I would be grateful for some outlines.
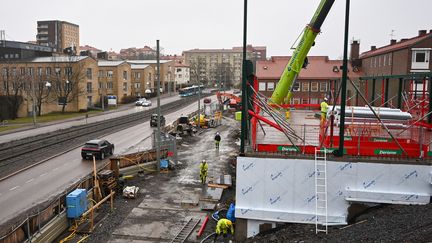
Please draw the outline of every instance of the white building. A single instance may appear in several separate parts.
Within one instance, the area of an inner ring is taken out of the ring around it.
[[[177,61],[174,67],[175,67],[174,75],[175,73],[175,82],[181,87],[187,86],[190,82],[190,68],[189,66],[182,63],[177,63]]]

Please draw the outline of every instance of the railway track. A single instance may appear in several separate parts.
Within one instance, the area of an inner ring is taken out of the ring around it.
[[[91,139],[112,133],[138,124],[149,120],[152,113],[156,112],[156,107],[149,110],[135,113],[98,122],[82,125],[44,134],[0,144],[0,178],[3,178],[15,172],[47,158],[52,157],[71,148],[78,146]],[[196,97],[189,97],[178,101],[162,105],[161,110],[162,114],[166,114],[175,111],[196,101]]]

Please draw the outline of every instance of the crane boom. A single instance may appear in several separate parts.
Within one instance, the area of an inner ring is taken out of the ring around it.
[[[272,95],[271,99],[273,103],[279,104],[283,103],[285,97],[287,97],[289,102],[292,95],[292,91],[294,82],[296,78],[304,64],[307,55],[310,49],[313,45],[316,37],[320,31],[321,26],[324,21],[334,2],[334,0],[321,0],[321,1],[315,13],[310,22],[306,27],[298,44],[278,83],[275,90]]]

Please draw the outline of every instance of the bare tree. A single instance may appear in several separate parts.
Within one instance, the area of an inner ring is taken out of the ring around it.
[[[199,57],[199,56],[195,59],[190,60],[190,65],[189,63],[190,71],[190,75],[192,84],[193,83],[200,83],[205,85],[208,83],[208,79],[206,71],[206,65],[205,58],[203,57]]]
[[[3,65],[2,72],[0,76],[1,84],[1,89],[0,93],[2,96],[2,100],[5,100],[7,102],[0,102],[1,109],[4,113],[4,111],[8,111],[9,115],[8,113],[4,118],[1,114],[0,120],[10,117],[12,119],[16,119],[18,116],[18,111],[23,101],[24,79],[23,75],[17,72],[16,67],[11,67],[9,63],[5,65]]]
[[[213,80],[215,80],[215,85],[216,83],[217,87],[221,89],[228,88],[232,87],[233,83],[234,75],[232,65],[229,63],[217,63],[213,71]]]
[[[62,108],[61,112],[64,113],[67,104],[76,101],[78,102],[78,98],[84,94],[85,94],[85,88],[80,87],[80,83],[84,80],[86,75],[84,66],[84,62],[80,62],[84,57],[74,56],[67,57],[62,57],[62,62],[58,61],[54,62],[53,68],[53,72],[50,79],[52,86],[51,90],[52,94],[57,100],[59,104]]]

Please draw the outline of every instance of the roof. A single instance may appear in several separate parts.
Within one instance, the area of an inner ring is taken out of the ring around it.
[[[177,67],[184,67],[188,68],[191,66],[187,65],[183,64],[185,63],[180,63],[176,62],[174,66]]]
[[[150,65],[142,64],[131,64],[131,69],[144,69],[148,67]]]
[[[86,45],[84,46],[80,46],[80,50],[84,50],[85,52],[85,50],[94,51],[100,52],[101,50],[94,47],[92,46]]]
[[[130,63],[131,64],[156,64],[157,62],[157,60],[127,60],[126,62]],[[169,63],[167,62],[172,62],[172,60],[160,60],[160,64]]]
[[[390,44],[379,48],[378,49],[372,50],[362,53],[359,57],[361,59],[386,53],[392,52],[410,47],[426,39],[431,38],[432,38],[432,33],[430,32],[427,34],[423,35],[414,37],[410,39],[404,40],[403,38],[401,41],[394,44]]]
[[[48,46],[40,45],[28,42],[23,42],[4,40],[0,40],[0,48],[14,48],[26,50],[30,50],[42,52],[53,52],[53,48]]]
[[[99,67],[110,66],[118,66],[124,63],[127,63],[124,61],[110,61],[104,60],[100,60],[98,61],[98,65]]]
[[[87,141],[86,144],[98,144],[104,141],[104,140],[99,139],[95,139],[93,140]]]
[[[50,57],[37,57],[29,59],[23,60],[23,62],[43,63],[63,63],[78,62],[83,60],[87,58],[91,58],[92,57],[84,56],[52,56]]]
[[[310,79],[319,80],[338,79],[342,77],[342,71],[334,72],[333,69],[335,67],[339,68],[343,64],[343,60],[329,60],[328,56],[309,56],[308,59],[309,64],[306,69],[301,69],[298,79]],[[289,56],[276,56],[278,57],[273,57],[269,60],[261,61],[257,61],[256,68],[256,76],[260,79],[279,79],[283,72],[287,64],[291,57]],[[351,67],[349,64],[349,69],[348,76],[352,78],[358,78],[363,74],[360,72],[353,72]]]
[[[205,53],[212,52],[219,53],[223,52],[228,53],[237,53],[242,51],[243,50],[226,49],[194,49],[186,51],[182,52],[184,53]]]

